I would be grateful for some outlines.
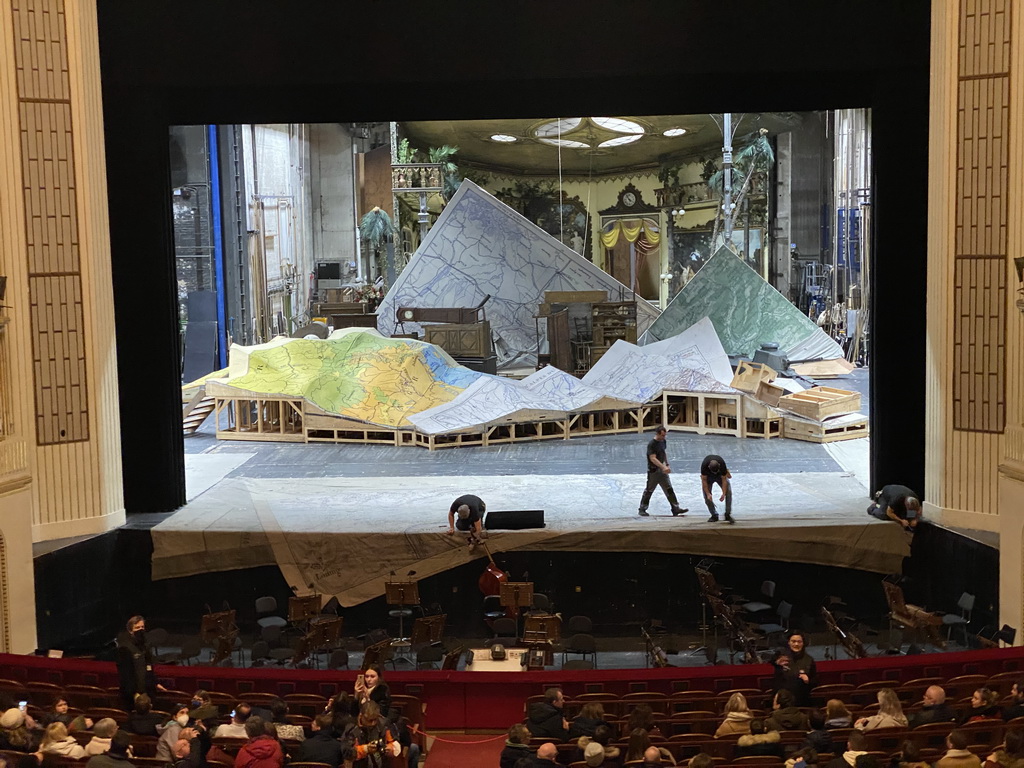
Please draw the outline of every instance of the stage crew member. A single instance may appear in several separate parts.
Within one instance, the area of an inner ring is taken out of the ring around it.
[[[869,514],[881,520],[891,520],[898,523],[908,532],[913,533],[922,518],[921,505],[918,495],[908,487],[894,484],[890,484],[883,487],[875,496],[875,500],[867,510]]]
[[[713,498],[711,489],[713,485],[718,484],[721,489],[720,501],[725,501],[725,522],[731,524],[735,522],[731,513],[732,502],[731,475],[723,458],[714,454],[705,456],[700,468],[703,497],[711,516],[707,522],[717,522],[719,518]]]
[[[482,523],[486,508],[485,502],[477,496],[470,494],[466,494],[459,497],[451,504],[448,515],[449,533],[454,536],[456,529],[466,533],[468,543],[471,549],[484,538]]]
[[[804,635],[797,630],[789,635],[788,647],[780,652],[773,662],[775,669],[773,683],[773,692],[777,693],[781,690],[788,690],[793,694],[797,708],[810,706],[810,693],[816,684],[816,667],[813,658],[806,652]]]
[[[679,506],[675,493],[668,476],[671,472],[666,453],[666,439],[667,431],[664,426],[660,426],[656,429],[654,438],[648,443],[646,452],[647,464],[647,480],[639,508],[639,516],[649,516],[647,509],[655,487],[660,486],[665,494],[671,506],[671,511],[674,516],[686,513],[688,509]]]

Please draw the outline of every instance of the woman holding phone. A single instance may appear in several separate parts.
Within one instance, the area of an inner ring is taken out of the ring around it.
[[[381,715],[391,721],[391,699],[388,686],[381,676],[381,667],[376,664],[371,664],[356,678],[354,691],[355,707],[353,715],[357,715],[362,704],[368,701],[373,701],[378,705]]]

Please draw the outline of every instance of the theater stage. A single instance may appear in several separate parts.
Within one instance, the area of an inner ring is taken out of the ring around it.
[[[679,553],[835,565],[882,573],[899,572],[911,538],[894,524],[877,521],[864,513],[869,498],[863,474],[841,465],[826,447],[786,440],[758,441],[671,434],[669,459],[675,456],[673,484],[688,515],[673,518],[659,489],[646,519],[636,513],[645,478],[642,471],[622,472],[635,466],[647,437],[619,435],[565,442],[437,452],[377,446],[273,445],[190,443],[206,452],[188,455],[190,503],[152,530],[154,580],[277,563],[287,582],[301,594],[313,589],[348,606],[379,596],[388,574],[415,571],[417,580],[486,555],[469,551],[462,537],[447,536],[447,508],[456,496],[470,491],[486,499],[489,510],[544,509],[547,526],[538,530],[490,532],[491,552],[518,550]],[[735,525],[708,523],[694,464],[708,451],[726,455],[733,471]]]

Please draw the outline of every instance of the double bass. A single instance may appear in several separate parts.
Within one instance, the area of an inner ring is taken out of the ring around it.
[[[483,596],[496,596],[500,595],[502,583],[509,583],[509,576],[497,566],[490,552],[486,542],[482,542],[488,558],[488,563],[478,579],[478,586]],[[517,619],[519,612],[517,605],[510,607],[505,607],[505,617]]]

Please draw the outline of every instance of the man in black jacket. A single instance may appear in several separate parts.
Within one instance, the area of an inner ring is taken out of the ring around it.
[[[927,688],[923,696],[923,707],[909,719],[909,727],[914,728],[928,723],[956,721],[957,714],[946,703],[946,695],[944,689],[936,685]]]
[[[316,716],[311,726],[312,736],[302,741],[294,758],[295,762],[315,762],[326,763],[334,768],[338,768],[342,761],[342,747],[339,741],[331,737],[331,733],[333,725],[333,714],[324,712]]]
[[[528,712],[527,726],[532,736],[552,739],[563,743],[568,738],[568,724],[563,715],[564,696],[560,688],[552,687],[545,691],[545,700],[541,702],[535,702],[530,705]]]
[[[126,625],[126,630],[119,633],[116,639],[117,654],[116,660],[121,698],[127,710],[133,710],[135,697],[147,692],[152,699],[158,689],[164,690],[162,686],[158,686],[153,671],[153,655],[145,640],[145,620],[141,615],[131,616]]]
[[[814,660],[805,650],[805,639],[802,632],[795,631],[790,634],[786,649],[782,650],[773,662],[775,669],[773,684],[773,690],[776,694],[781,690],[787,690],[793,693],[796,707],[810,706],[810,692],[816,684],[816,666]]]

